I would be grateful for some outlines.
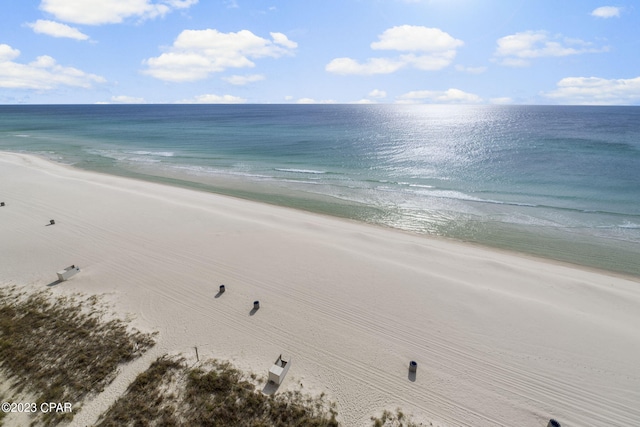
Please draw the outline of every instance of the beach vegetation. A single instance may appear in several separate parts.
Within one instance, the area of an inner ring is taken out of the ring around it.
[[[73,402],[73,411],[57,412],[37,412],[31,425],[55,425],[71,419],[85,397],[101,392],[117,376],[119,365],[132,361],[154,345],[153,336],[130,328],[128,323],[116,318],[104,319],[106,313],[99,306],[97,297],[83,299],[81,295],[67,296],[55,296],[51,290],[30,293],[13,286],[0,288],[0,373],[9,383],[9,392],[14,398],[26,394],[33,396],[38,407],[45,402]]]
[[[395,412],[384,410],[380,417],[371,417],[372,427],[414,427],[423,426],[423,423],[418,423],[413,421],[410,416],[405,415],[399,407]]]
[[[287,426],[337,427],[335,404],[328,402],[325,395],[313,396],[303,394],[298,390],[269,394],[262,393],[257,386],[266,382],[266,378],[260,378],[253,374],[248,376],[227,362],[210,360],[190,368],[182,358],[165,356],[158,359],[130,385],[126,393],[101,417],[98,427],[153,425],[175,426],[179,425],[200,426],[268,426],[283,427]],[[252,380],[252,376],[257,379],[257,383]]]

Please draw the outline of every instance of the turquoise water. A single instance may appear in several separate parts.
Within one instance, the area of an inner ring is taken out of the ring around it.
[[[170,105],[93,105],[89,106],[0,106],[0,149],[40,154],[81,168],[186,186],[363,221],[413,232],[447,237],[640,276],[640,107],[326,105],[238,105],[234,106]]]

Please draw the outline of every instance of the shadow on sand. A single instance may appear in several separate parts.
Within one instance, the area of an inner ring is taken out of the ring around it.
[[[263,394],[268,395],[272,395],[276,393],[280,386],[280,385],[272,381],[268,381],[266,385],[264,387],[262,391]]]

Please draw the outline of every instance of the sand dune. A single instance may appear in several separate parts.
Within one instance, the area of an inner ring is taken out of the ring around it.
[[[81,292],[104,295],[120,312],[133,314],[139,329],[160,331],[158,344],[151,355],[127,369],[103,395],[85,405],[73,425],[90,425],[155,355],[180,352],[195,359],[194,345],[201,356],[229,359],[239,368],[264,374],[280,352],[293,356],[293,363],[282,389],[302,386],[305,392],[324,393],[337,402],[340,419],[346,426],[369,425],[369,416],[398,406],[418,420],[444,426],[545,426],[549,418],[556,418],[565,426],[640,426],[640,285],[639,281],[462,244],[211,194],[76,170],[31,156],[5,153],[0,155],[0,199],[7,205],[0,208],[0,284],[42,288],[55,280],[55,271],[74,263],[83,270],[71,280],[51,287],[57,293]],[[410,359],[418,362],[417,374],[413,379],[407,370]],[[253,300],[259,300],[262,308],[251,314]],[[227,291],[216,299],[219,284],[225,284]]]

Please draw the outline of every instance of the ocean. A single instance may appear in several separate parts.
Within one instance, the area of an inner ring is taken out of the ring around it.
[[[83,169],[182,186],[326,214],[422,234],[453,239],[640,277],[640,107],[377,105],[0,105],[0,150],[36,154]]]

